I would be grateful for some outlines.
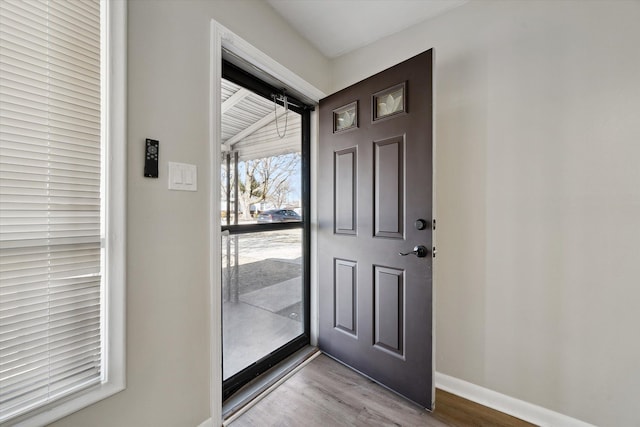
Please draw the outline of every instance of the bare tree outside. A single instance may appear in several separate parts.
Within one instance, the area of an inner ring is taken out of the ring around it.
[[[290,185],[289,181],[285,181],[280,187],[275,190],[272,198],[273,202],[272,202],[275,207],[282,207],[286,205],[289,200],[289,197],[292,191],[291,185]]]
[[[301,162],[301,153],[291,153],[282,155],[245,161],[239,164],[238,195],[243,219],[251,220],[251,206],[265,202],[276,207],[280,207],[286,204],[293,190],[290,182],[293,176],[299,174]]]

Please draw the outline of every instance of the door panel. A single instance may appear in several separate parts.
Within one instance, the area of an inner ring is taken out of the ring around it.
[[[349,148],[335,153],[335,182],[334,186],[335,190],[335,212],[334,216],[335,220],[335,232],[342,234],[355,234],[356,230],[357,214],[357,166],[356,159],[357,153],[355,148]]]
[[[335,320],[334,327],[355,336],[357,333],[356,325],[357,319],[357,290],[356,286],[357,280],[357,264],[352,261],[337,259],[335,261],[335,282],[334,296],[335,294],[334,316]]]
[[[319,102],[320,125],[318,203],[318,235],[320,348],[328,354],[426,408],[432,408],[433,392],[432,329],[432,227],[418,230],[413,223],[420,218],[431,224],[432,215],[432,51],[428,51],[328,97]],[[428,256],[420,258],[414,255],[400,256],[399,252],[410,252],[417,244],[429,248]]]
[[[404,234],[403,220],[404,216],[404,202],[403,198],[404,192],[404,137],[397,137],[374,143],[374,210],[375,226],[374,237],[380,237],[403,238]]]
[[[374,276],[375,307],[374,322],[375,337],[374,338],[374,346],[401,356],[403,356],[404,351],[403,347],[404,315],[404,308],[405,304],[404,295],[404,282],[403,278],[404,274],[403,270],[382,267],[378,266],[374,266],[375,271]]]

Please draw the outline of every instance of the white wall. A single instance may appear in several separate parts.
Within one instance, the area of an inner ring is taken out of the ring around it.
[[[436,46],[436,101],[438,248],[436,283],[437,339],[437,370],[441,372],[597,425],[616,426],[640,425],[637,407],[640,390],[640,341],[638,337],[640,289],[640,31],[640,1],[500,1],[473,1],[444,15],[333,61],[334,91],[429,48]]]
[[[208,163],[209,119],[209,55],[210,19],[215,19],[257,47],[320,88],[328,88],[328,61],[295,33],[265,2],[245,1],[130,0],[128,22],[128,193],[127,390],[57,422],[54,426],[195,426],[210,417],[209,386],[209,262],[208,225],[209,196],[208,179],[211,169]],[[198,189],[197,193],[167,191],[166,161],[192,163],[198,166]],[[145,137],[160,139],[160,179],[143,178],[143,150]]]

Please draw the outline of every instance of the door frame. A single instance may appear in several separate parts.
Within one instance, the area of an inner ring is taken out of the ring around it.
[[[209,221],[209,243],[210,263],[209,267],[210,309],[210,410],[212,425],[222,425],[222,350],[221,249],[221,230],[218,220],[220,209],[220,175],[214,166],[221,163],[220,147],[221,143],[221,101],[222,49],[224,48],[250,64],[255,66],[317,103],[325,94],[321,91],[213,19],[210,26],[209,113],[209,172],[208,181],[210,186]],[[315,257],[317,237],[316,188],[318,136],[318,111],[311,113],[310,167],[311,193],[311,209],[310,213],[311,231],[310,259],[311,269],[311,301],[310,308],[311,344],[316,346],[318,333],[317,284],[317,261]]]

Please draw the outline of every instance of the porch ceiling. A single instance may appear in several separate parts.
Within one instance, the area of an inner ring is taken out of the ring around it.
[[[301,125],[300,115],[290,110],[285,114],[285,109],[279,105],[274,112],[274,103],[223,78],[221,83],[222,91],[221,103],[222,121],[222,151],[238,151],[240,160],[247,160],[269,156],[300,151],[301,143],[300,139],[301,135],[300,131]],[[285,134],[282,139],[278,134],[278,129],[280,134]]]

